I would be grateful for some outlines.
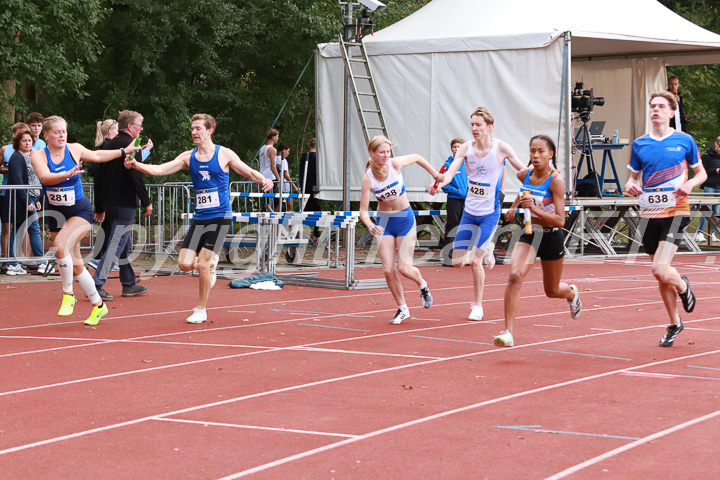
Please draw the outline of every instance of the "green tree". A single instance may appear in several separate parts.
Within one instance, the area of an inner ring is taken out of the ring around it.
[[[673,66],[668,69],[669,75],[677,75],[681,80],[680,90],[683,96],[685,115],[696,115],[688,127],[702,150],[711,146],[720,134],[720,65],[698,65],[696,66]],[[715,1],[705,0],[692,0],[678,1],[660,0],[664,5],[690,21],[702,27],[715,33],[720,33],[720,7]]]
[[[43,95],[82,98],[87,95],[83,88],[88,77],[87,66],[96,60],[101,51],[96,29],[107,12],[102,8],[100,0],[67,0],[52,2],[36,0],[3,0],[0,13],[0,57],[0,80],[4,88],[0,94],[0,113],[3,136],[10,137],[7,128],[9,122],[8,113],[15,109],[25,113],[36,98],[36,90]],[[18,92],[10,97],[12,91]]]

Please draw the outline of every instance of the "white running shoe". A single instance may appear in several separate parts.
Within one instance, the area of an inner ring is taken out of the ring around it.
[[[719,239],[713,231],[713,233],[711,239],[711,240],[713,243],[717,243],[720,242],[720,237]]]
[[[474,302],[470,304],[472,309],[470,315],[468,316],[468,320],[475,321],[477,321],[482,320],[484,313],[483,307],[476,305]]]
[[[496,258],[495,260],[494,252],[495,244],[491,242],[488,246],[486,251],[487,255],[484,257],[483,262],[485,266],[488,270],[492,270],[496,263]]]
[[[16,276],[23,275],[27,274],[26,270],[24,270],[20,264],[17,264],[13,266],[12,265],[7,267],[6,274],[12,276]]]
[[[201,309],[197,307],[193,307],[193,313],[186,319],[187,323],[194,324],[198,324],[202,323],[207,320],[207,314],[205,309]]]
[[[574,285],[570,285],[569,287],[574,294],[574,299],[570,302],[568,302],[572,319],[576,319],[580,317],[582,310],[582,303],[577,287]]]
[[[409,311],[403,311],[402,309],[398,309],[396,314],[392,320],[391,319],[389,323],[393,325],[398,325],[402,323],[402,322],[410,317]]]
[[[216,284],[217,278],[217,273],[216,275],[217,268],[219,261],[219,255],[215,254],[211,263],[210,269],[211,277],[211,289]]]
[[[514,346],[514,340],[512,335],[509,331],[505,330],[498,335],[494,337],[494,345],[500,347],[510,347]]]
[[[702,231],[698,231],[695,236],[694,239],[696,242],[705,242],[706,240],[704,233]]]
[[[48,261],[44,261],[39,264],[38,265],[38,273],[42,275],[49,275],[55,272],[55,268],[51,265],[50,265]]]

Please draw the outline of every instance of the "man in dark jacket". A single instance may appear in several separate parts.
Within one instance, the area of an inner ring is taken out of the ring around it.
[[[702,163],[707,173],[707,179],[703,185],[704,192],[711,194],[720,200],[720,137],[718,137],[713,145],[701,157]],[[694,240],[701,242],[705,241],[704,231],[707,221],[704,215],[701,219],[698,231]],[[720,211],[720,205],[712,205],[712,213],[717,216]],[[714,231],[712,233],[712,242],[719,242],[720,240]]]
[[[447,194],[447,201],[446,205],[447,217],[445,232],[445,241],[443,246],[442,261],[444,266],[452,266],[452,248],[446,248],[447,245],[453,246],[456,229],[463,214],[465,199],[467,195],[468,181],[464,161],[463,163],[451,182],[442,188],[443,192]],[[447,170],[454,159],[454,156],[461,145],[466,142],[460,138],[454,138],[450,143],[452,154],[443,165]]]
[[[103,290],[108,274],[114,264],[118,261],[120,278],[122,286],[122,296],[129,297],[141,295],[147,292],[147,286],[137,284],[136,276],[129,259],[132,247],[132,233],[138,197],[145,212],[145,217],[151,216],[153,208],[146,190],[142,173],[125,168],[122,156],[109,162],[101,164],[98,183],[98,189],[95,193],[96,199],[96,213],[109,217],[112,223],[110,238],[107,250],[102,258],[94,275],[96,287],[103,301],[112,301],[114,297]],[[120,131],[116,137],[104,144],[101,148],[109,150],[124,148],[132,144],[142,131],[143,117],[137,112],[125,110],[119,113],[118,122]]]

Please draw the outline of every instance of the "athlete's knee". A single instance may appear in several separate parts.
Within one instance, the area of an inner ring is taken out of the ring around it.
[[[662,284],[671,283],[671,276],[669,270],[663,266],[653,266],[651,270],[653,275],[658,282]]]
[[[511,271],[508,277],[508,286],[512,287],[515,286],[521,286],[524,280],[524,276],[518,271]]]
[[[559,286],[556,286],[552,287],[545,287],[545,293],[548,298],[559,298],[564,297],[561,293]]]
[[[407,277],[411,277],[415,269],[412,265],[402,263],[397,266],[398,271],[402,276]]]
[[[184,262],[180,261],[178,263],[178,268],[182,271],[186,273],[191,271],[194,269],[193,266],[193,262],[189,262],[185,261]]]

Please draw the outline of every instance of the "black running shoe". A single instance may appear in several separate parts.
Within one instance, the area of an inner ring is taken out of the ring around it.
[[[433,298],[430,292],[428,287],[427,286],[419,290],[420,291],[424,308],[428,308],[432,305],[433,301]]]
[[[685,327],[680,319],[680,323],[677,325],[671,325],[667,327],[666,333],[659,343],[659,346],[664,347],[671,347],[673,344],[676,337]]]
[[[689,313],[693,311],[695,307],[696,302],[696,298],[693,292],[692,292],[688,278],[682,274],[681,279],[686,283],[686,289],[684,293],[680,293],[679,295],[682,301],[683,307],[685,311]]]

